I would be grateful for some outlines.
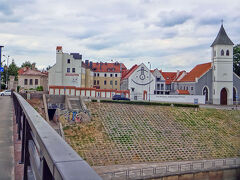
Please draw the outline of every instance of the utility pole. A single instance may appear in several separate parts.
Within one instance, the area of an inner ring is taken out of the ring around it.
[[[6,76],[6,86],[7,84],[6,88],[8,89],[8,65],[9,57],[11,56],[7,55],[9,56],[2,55],[7,58],[7,63]]]
[[[149,74],[149,103],[150,101],[150,91],[151,77],[151,63],[149,62],[147,63],[150,65]]]
[[[2,48],[5,47],[0,45],[0,92],[1,90],[1,78],[2,66],[1,62],[2,52]]]

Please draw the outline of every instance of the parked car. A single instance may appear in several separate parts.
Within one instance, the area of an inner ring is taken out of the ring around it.
[[[130,99],[125,97],[124,95],[117,95],[117,94],[113,96],[112,100],[128,100],[129,102]]]
[[[11,90],[5,90],[1,92],[0,91],[0,96],[11,96]]]

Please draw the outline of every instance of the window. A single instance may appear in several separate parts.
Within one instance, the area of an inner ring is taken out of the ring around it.
[[[226,51],[226,56],[229,56],[229,50]]]
[[[114,82],[110,81],[110,85],[113,85],[113,83]]]
[[[188,86],[187,85],[186,90],[188,90]]]
[[[113,74],[110,74],[110,77],[113,77]]]
[[[204,87],[203,91],[203,95],[205,95],[205,101],[208,101],[208,88],[206,87]]]
[[[99,80],[97,80],[97,85],[99,85]]]
[[[160,90],[160,84],[157,84],[157,90]]]
[[[221,52],[221,56],[224,56],[224,50],[222,48]]]
[[[72,73],[75,73],[75,68],[72,68]]]
[[[108,84],[107,83],[106,79],[104,82],[104,85]]]
[[[67,59],[67,63],[70,64],[70,59]]]
[[[156,80],[158,83],[161,79],[162,78],[156,78]]]
[[[38,79],[35,79],[35,85],[38,85]]]
[[[29,84],[32,85],[33,85],[33,79],[30,79],[30,80]]]
[[[115,77],[117,77],[117,74],[115,74]]]
[[[117,85],[117,81],[115,81],[115,85]]]
[[[99,73],[97,73],[98,78],[99,77]]]
[[[161,84],[161,90],[164,90],[164,84]]]
[[[107,74],[105,72],[104,77],[107,77]]]
[[[96,73],[94,73],[94,77],[96,77]]]
[[[67,68],[67,73],[70,73],[70,68]]]
[[[94,80],[94,85],[96,85],[96,80]]]
[[[134,92],[134,89],[136,88],[131,88],[132,92]]]
[[[24,85],[28,85],[28,79],[24,79]]]
[[[191,90],[193,90],[193,87],[191,87]]]

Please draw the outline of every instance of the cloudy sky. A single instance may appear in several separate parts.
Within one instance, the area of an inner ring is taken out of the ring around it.
[[[153,68],[163,69],[165,71],[174,71],[178,69],[190,70],[196,64],[210,61],[210,45],[214,40],[219,30],[222,18],[224,21],[224,26],[230,38],[235,44],[240,43],[240,5],[239,0],[185,0],[183,1],[175,0],[106,0],[102,1],[98,0],[0,0],[0,44],[5,46],[3,53],[11,56],[10,61],[13,57],[18,66],[26,60],[37,63],[37,68],[43,68],[55,64],[55,52],[56,46],[61,45],[64,52],[78,52],[82,54],[84,60],[88,59],[96,61],[110,62],[111,59],[124,63],[129,67],[135,64],[151,62]]]

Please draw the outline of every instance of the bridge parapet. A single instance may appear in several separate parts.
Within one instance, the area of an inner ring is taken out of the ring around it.
[[[83,180],[100,180],[101,178],[88,164],[88,163],[81,158],[57,133],[40,115],[23,97],[18,94],[17,92],[12,93],[13,99],[17,125],[18,129],[18,139],[22,141],[21,162],[19,162],[24,164],[24,175],[23,180],[30,179],[30,176],[36,179],[57,179],[70,180],[74,179]]]

